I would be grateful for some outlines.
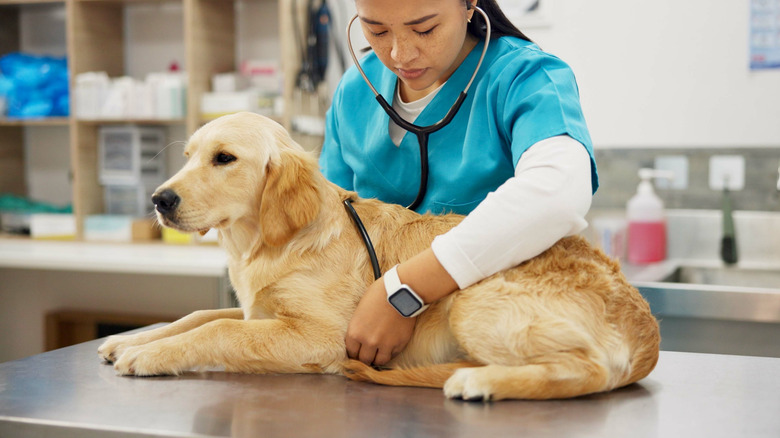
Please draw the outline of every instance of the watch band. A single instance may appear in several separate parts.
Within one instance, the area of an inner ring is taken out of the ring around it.
[[[384,283],[387,295],[390,296],[395,292],[403,286],[398,275],[397,270],[398,265],[395,265],[383,274],[384,279]]]
[[[383,274],[383,279],[388,301],[402,316],[409,318],[414,317],[418,315],[428,308],[422,299],[411,287],[401,282],[397,272],[397,264]],[[405,294],[408,298],[417,302],[420,307],[417,310],[410,314],[406,314],[395,303],[393,298],[398,294]]]

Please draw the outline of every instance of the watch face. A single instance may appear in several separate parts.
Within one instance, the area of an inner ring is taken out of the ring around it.
[[[418,299],[417,300],[407,288],[401,288],[389,297],[389,301],[399,312],[402,316],[407,317],[411,316],[421,308],[424,306]]]

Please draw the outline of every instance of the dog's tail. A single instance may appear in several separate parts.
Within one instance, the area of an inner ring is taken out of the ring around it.
[[[567,352],[548,357],[549,361],[541,363],[515,366],[487,365],[474,362],[449,363],[406,369],[376,370],[358,361],[348,361],[343,367],[343,373],[352,380],[370,382],[383,385],[443,388],[446,397],[470,400],[531,399],[551,399],[570,398],[610,390],[631,382],[617,382],[607,368],[597,362],[580,354]]]
[[[483,366],[483,364],[475,362],[464,362],[437,364],[427,366],[404,369],[377,370],[357,360],[349,360],[343,366],[343,374],[352,380],[392,386],[408,386],[438,388],[443,388],[446,381],[459,369],[463,368]]]

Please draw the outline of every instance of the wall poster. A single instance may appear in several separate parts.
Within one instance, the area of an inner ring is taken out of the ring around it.
[[[780,68],[780,0],[751,0],[750,27],[750,67],[752,70],[776,68]]]

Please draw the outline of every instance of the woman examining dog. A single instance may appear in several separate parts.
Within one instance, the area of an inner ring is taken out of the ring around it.
[[[467,84],[478,63],[485,41],[485,21],[474,7],[482,8],[492,24],[492,36],[483,62],[460,110],[449,124],[429,136],[428,153],[430,169],[426,195],[416,211],[437,214],[453,212],[468,215],[461,224],[435,239],[431,247],[396,267],[400,282],[410,286],[425,303],[430,303],[544,252],[561,238],[581,232],[587,225],[585,218],[598,183],[590,136],[582,113],[575,76],[565,63],[540,49],[508,21],[494,0],[356,0],[358,20],[372,51],[360,61],[367,78],[403,118],[420,126],[432,125],[443,118]],[[344,188],[356,191],[361,197],[408,205],[418,192],[420,164],[417,137],[395,124],[383,110],[354,66],[342,77],[327,115],[327,129],[319,165],[328,179]],[[369,286],[350,321],[345,340],[349,357],[371,365],[384,365],[405,348],[413,332],[416,318],[405,318],[389,304],[383,277]]]

